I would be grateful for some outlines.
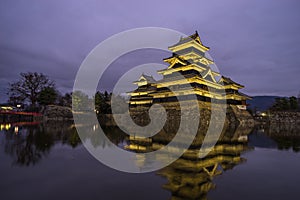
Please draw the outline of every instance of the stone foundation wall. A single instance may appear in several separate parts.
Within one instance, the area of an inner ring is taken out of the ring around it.
[[[250,127],[254,127],[254,122],[253,118],[250,113],[246,110],[240,110],[237,106],[233,105],[226,105],[226,113],[225,126],[227,127],[231,126],[236,127],[240,125]],[[202,102],[198,101],[198,103],[200,114],[200,126],[207,126],[212,119],[215,123],[220,121],[218,114],[215,118],[211,118],[211,112],[212,114],[211,105],[209,102]],[[148,114],[148,107],[136,107],[130,109],[131,115],[135,122],[140,125],[144,125],[148,124],[150,120]],[[166,103],[160,105],[163,105],[167,112],[168,120],[174,123],[180,123],[181,110],[178,103]],[[189,107],[188,112],[193,112],[197,113],[195,107],[195,112],[191,106],[194,105],[188,102],[186,102],[182,105]],[[223,106],[215,105],[213,109],[216,109],[216,113],[220,111],[224,112]],[[192,116],[194,113],[188,113]]]
[[[270,129],[272,133],[279,135],[283,135],[282,136],[287,134],[294,135],[300,135],[300,112],[273,112],[271,113],[270,113],[266,120],[266,124],[268,128],[269,129]]]
[[[72,120],[73,118],[72,109],[68,107],[59,106],[55,105],[48,105],[50,106],[46,106],[42,111],[43,115],[43,119],[44,121],[53,120]]]
[[[300,125],[300,112],[271,112],[269,116],[269,123],[272,124],[284,123],[287,124]]]

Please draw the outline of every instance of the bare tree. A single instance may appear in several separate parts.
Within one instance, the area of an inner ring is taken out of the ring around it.
[[[300,90],[297,97],[298,103],[298,110],[300,110]]]
[[[31,106],[35,107],[39,95],[42,90],[48,87],[54,87],[54,82],[49,79],[48,77],[41,73],[33,72],[28,72],[26,73],[20,73],[20,77],[18,81],[9,84],[9,90],[8,94],[10,99],[18,99],[23,101],[22,103],[25,101],[29,101],[31,105]]]

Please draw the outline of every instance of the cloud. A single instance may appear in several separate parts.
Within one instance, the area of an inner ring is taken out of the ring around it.
[[[219,0],[203,1],[196,0],[183,2],[177,1],[144,1],[134,0],[129,2],[121,1],[99,1],[95,0],[79,1],[66,0],[56,1],[49,1],[31,0],[15,2],[6,0],[0,2],[0,64],[2,83],[15,80],[20,72],[27,71],[36,71],[45,73],[56,80],[58,87],[65,91],[71,90],[76,73],[85,56],[100,42],[118,32],[137,27],[152,26],[171,28],[191,35],[196,29],[200,34],[203,43],[212,48],[210,53],[223,73],[246,86],[245,91],[252,95],[260,94],[296,95],[299,89],[300,59],[299,55],[300,37],[300,14],[298,10],[300,2],[296,0],[277,1],[269,0],[261,1],[257,0],[249,1],[230,0],[226,1]],[[147,56],[132,56],[132,59],[141,59],[135,63],[145,62]],[[117,77],[121,75],[116,73],[123,70],[115,70],[106,77]],[[6,85],[1,83],[0,92],[2,93]],[[111,82],[107,80],[105,85],[109,86]],[[3,94],[0,101],[4,101]],[[166,55],[161,53],[162,58]]]

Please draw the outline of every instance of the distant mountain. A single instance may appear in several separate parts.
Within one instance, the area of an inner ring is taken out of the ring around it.
[[[277,98],[280,96],[253,96],[251,100],[247,100],[247,104],[249,104],[248,108],[252,109],[253,111],[256,108],[257,111],[264,111],[271,107],[274,103],[275,102],[275,98]]]

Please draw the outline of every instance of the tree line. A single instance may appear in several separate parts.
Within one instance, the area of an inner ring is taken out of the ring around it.
[[[102,114],[100,113],[106,114],[111,113],[110,102],[113,94],[106,91],[102,92],[98,91],[91,99],[83,91],[78,91],[62,94],[57,90],[56,86],[54,81],[50,80],[47,76],[42,73],[32,72],[27,72],[25,73],[20,73],[20,76],[18,80],[9,84],[8,92],[7,93],[9,98],[8,102],[14,106],[20,105],[27,105],[24,109],[28,111],[40,111],[44,107],[48,105],[56,105],[68,107],[72,108],[72,100],[73,102],[73,108],[84,111],[91,110],[95,110],[97,113]],[[125,102],[124,98],[120,96],[117,96],[117,100]],[[92,100],[95,104],[95,108],[90,107]]]
[[[295,96],[290,96],[292,97],[281,97],[275,98],[275,103],[271,106],[269,110],[274,111],[298,111],[300,107],[299,105],[300,103],[300,98],[297,99]]]
[[[100,114],[111,114],[111,109],[110,102],[113,94],[106,91],[102,92],[98,91],[91,99],[86,94],[81,91],[77,91],[69,93],[61,94],[57,89],[54,81],[50,80],[47,76],[41,73],[33,72],[28,72],[26,73],[20,73],[20,76],[18,80],[9,84],[8,94],[9,98],[9,103],[15,106],[19,104],[26,105],[26,110],[31,111],[40,111],[44,106],[51,105],[57,105],[61,106],[72,107],[72,100],[73,102],[73,109],[80,111],[89,111],[94,110]],[[280,97],[275,99],[275,103],[268,110],[275,111],[299,111],[300,107],[300,93],[298,98],[293,96],[289,97]],[[119,102],[122,103],[126,102],[124,98],[120,96],[114,96],[114,99]],[[95,108],[91,108],[91,102],[94,101]],[[120,112],[125,112],[125,110],[119,109]]]

